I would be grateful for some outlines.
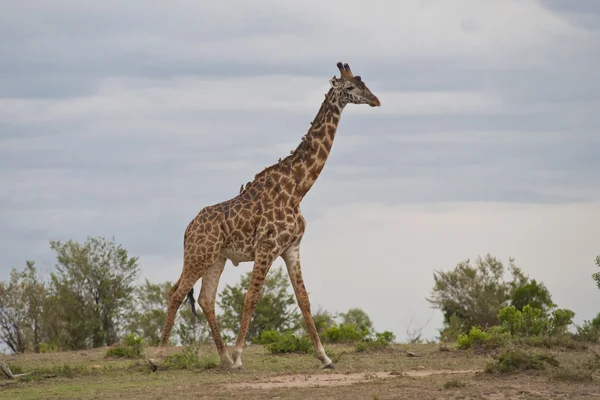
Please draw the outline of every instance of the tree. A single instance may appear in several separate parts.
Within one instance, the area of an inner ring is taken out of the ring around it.
[[[372,321],[366,312],[359,308],[351,308],[345,313],[340,313],[340,317],[342,318],[342,323],[346,325],[354,325],[359,332],[364,332],[365,336],[374,333],[373,325]]]
[[[161,332],[166,320],[166,311],[168,307],[168,295],[169,291],[172,286],[172,282],[168,281],[160,284],[153,284],[146,278],[144,283],[136,287],[134,291],[134,300],[131,305],[132,308],[128,317],[129,322],[127,326],[127,330],[144,339],[150,346],[156,346],[160,343]]]
[[[71,240],[67,242],[51,241],[50,246],[57,256],[56,272],[51,274],[53,307],[58,318],[54,328],[60,336],[62,346],[73,349],[111,345],[118,340],[119,332],[125,316],[126,308],[130,303],[134,288],[132,284],[138,272],[137,257],[129,257],[127,250],[115,244],[114,240],[108,241],[101,237],[89,238],[82,244]]]
[[[282,267],[273,269],[267,277],[260,293],[258,302],[248,330],[247,340],[251,340],[265,330],[272,330],[280,332],[284,332],[289,330],[294,331],[299,328],[301,316],[297,311],[294,295],[289,290],[290,286],[288,278]],[[224,333],[228,331],[234,335],[237,334],[243,313],[245,295],[251,279],[252,271],[242,276],[240,283],[234,286],[227,285],[221,293],[218,304],[223,313],[218,317]]]
[[[0,340],[5,344],[15,353],[21,353],[27,351],[39,352],[42,335],[46,288],[44,283],[40,281],[33,261],[27,261],[24,270],[20,272],[13,268],[9,283],[0,282]]]
[[[597,272],[593,274],[592,277],[598,287],[599,290],[600,288],[600,272]],[[599,254],[596,258],[595,263],[598,268],[600,268],[600,256]]]
[[[514,263],[514,259],[510,258],[507,270],[512,276],[511,281],[504,281],[506,270],[502,262],[488,254],[485,258],[478,257],[474,266],[467,260],[458,264],[453,270],[446,272],[434,271],[434,285],[431,298],[426,299],[436,308],[443,312],[445,328],[466,333],[472,327],[477,325],[484,327],[498,324],[498,311],[514,301],[522,308],[529,299],[542,307],[553,307],[549,293],[543,284],[528,279]],[[449,338],[442,330],[442,337]]]
[[[312,313],[313,320],[318,334],[321,335],[327,329],[336,325],[335,318],[333,314],[326,310],[319,308],[316,312]],[[302,325],[307,334],[308,332],[304,321],[302,321]]]
[[[180,308],[180,311],[178,317],[178,322],[176,326],[176,332],[182,345],[187,345],[199,343],[206,343],[211,341],[210,330],[206,317],[203,312],[199,312],[197,316],[192,313],[191,309],[187,307]]]
[[[511,303],[517,310],[522,311],[524,306],[529,305],[534,308],[546,311],[556,305],[552,301],[550,292],[542,282],[539,283],[534,279],[529,282],[519,287],[514,288],[511,298]]]

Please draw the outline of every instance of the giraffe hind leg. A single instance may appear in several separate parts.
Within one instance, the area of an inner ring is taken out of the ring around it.
[[[180,277],[176,284],[171,288],[170,293],[167,315],[159,347],[156,352],[155,357],[161,358],[164,357],[177,312],[187,294],[188,298],[195,283],[202,277],[209,267],[215,263],[219,256],[221,246],[220,237],[220,225],[216,222],[215,224],[205,225],[202,230],[192,231],[189,238],[194,240],[187,240],[184,246],[184,263],[182,272]],[[202,235],[199,239],[197,235]]]
[[[206,317],[211,333],[214,342],[221,360],[222,365],[227,367],[231,366],[233,362],[228,352],[225,344],[221,336],[215,312],[216,297],[218,284],[227,259],[220,256],[214,264],[210,266],[202,278],[201,288],[198,301]]]

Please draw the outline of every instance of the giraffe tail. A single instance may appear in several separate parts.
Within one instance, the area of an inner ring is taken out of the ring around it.
[[[194,290],[193,286],[188,293],[187,296],[188,302],[190,303],[190,307],[192,312],[195,317],[199,317],[198,316],[195,305],[195,300],[193,295],[194,291]]]

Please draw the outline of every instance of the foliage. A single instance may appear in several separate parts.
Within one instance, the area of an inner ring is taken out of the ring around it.
[[[488,254],[485,258],[478,257],[474,266],[467,260],[458,264],[454,269],[446,272],[438,271],[434,272],[434,285],[431,296],[428,300],[434,307],[441,310],[444,316],[445,327],[449,327],[453,315],[461,321],[460,327],[465,334],[473,326],[492,326],[498,324],[498,311],[509,304],[516,289],[523,287],[528,283],[528,279],[514,263],[513,258],[509,259],[508,271],[512,274],[512,281],[505,281],[504,277],[506,270],[502,262]],[[458,326],[454,322],[453,331]]]
[[[483,331],[480,327],[472,327],[468,334],[459,334],[457,346],[460,349],[469,349],[473,348],[477,350],[482,350],[495,349],[501,347],[510,342],[510,333],[505,331],[502,327],[498,326],[489,328],[487,331]]]
[[[529,282],[521,286],[515,288],[511,296],[511,305],[515,307],[517,310],[522,311],[524,307],[528,305],[536,309],[546,310],[556,306],[552,301],[550,293],[544,284],[533,279]]]
[[[357,308],[351,308],[345,313],[340,313],[340,317],[342,318],[342,324],[347,325],[354,325],[358,331],[365,334],[365,336],[369,335],[374,333],[373,325],[372,321],[368,315],[364,310]]]
[[[132,333],[124,336],[123,343],[111,348],[106,351],[106,357],[121,358],[138,358],[142,356],[143,352],[143,339],[139,337]]]
[[[596,343],[600,340],[600,312],[592,321],[584,320],[583,324],[576,327],[575,339],[583,342]]]
[[[374,336],[367,337],[356,343],[355,348],[357,352],[374,351],[386,348],[395,340],[395,335],[389,331],[385,331],[380,333],[375,333]]]
[[[296,335],[289,331],[279,335],[277,340],[267,345],[266,348],[270,353],[278,354],[289,353],[310,353],[313,349],[312,343],[309,337]]]
[[[596,284],[599,290],[600,288],[600,272],[595,272],[597,273],[593,273],[592,277]],[[595,263],[598,268],[600,268],[600,255],[598,255],[595,260]]]
[[[440,332],[439,340],[442,343],[454,342],[458,339],[459,335],[466,331],[466,324],[464,320],[463,320],[455,314],[452,314],[444,324],[445,326]]]
[[[134,288],[134,297],[128,317],[128,323],[126,327],[128,331],[133,332],[143,338],[146,343],[151,346],[158,346],[161,337],[161,333],[165,323],[168,304],[168,295],[169,291],[172,286],[172,282],[168,281],[160,284],[153,284],[146,278],[144,283]]]
[[[335,317],[333,314],[326,310],[319,308],[316,312],[312,313],[313,320],[318,334],[321,335],[328,329],[336,325]],[[305,324],[303,320],[303,326],[306,332]]]
[[[368,331],[360,331],[354,324],[349,324],[341,323],[341,324],[332,326],[323,332],[323,341],[330,343],[349,343],[359,341],[365,339],[368,335]]]
[[[57,258],[56,272],[51,273],[51,306],[56,317],[51,327],[61,347],[77,349],[110,345],[116,342],[124,320],[124,314],[131,300],[133,289],[132,283],[138,272],[137,257],[129,257],[127,250],[115,244],[113,240],[109,241],[99,237],[89,238],[82,244],[70,240],[64,243],[57,241],[50,241],[50,248],[56,252]]]
[[[252,342],[256,344],[266,345],[269,344],[276,342],[280,340],[282,335],[278,332],[273,330],[263,330],[260,335],[254,337]]]
[[[58,350],[57,346],[55,344],[51,343],[50,344],[46,343],[40,343],[40,353],[50,353],[57,352]]]
[[[588,347],[580,341],[578,341],[570,335],[555,336],[541,335],[539,336],[520,337],[512,339],[515,342],[527,346],[533,347],[554,348],[578,350],[582,350]]]
[[[575,314],[573,311],[566,309],[557,309],[553,310],[550,316],[541,309],[536,309],[526,304],[521,312],[513,306],[508,306],[500,310],[499,315],[501,326],[513,335],[522,337],[546,335],[562,335],[566,334],[568,326],[572,324],[572,321]]]
[[[599,330],[600,330],[600,311],[593,320],[590,322],[592,326]]]
[[[208,355],[200,357],[198,353],[198,344],[185,346],[183,350],[179,353],[167,356],[166,356],[161,364],[161,368],[178,370],[183,369],[212,369],[217,368],[220,364],[220,359],[214,355]]]
[[[212,339],[208,322],[205,315],[200,311],[197,316],[193,314],[189,307],[180,308],[177,318],[176,333],[182,345],[187,345],[205,343],[209,343]]]
[[[494,357],[494,360],[487,364],[485,371],[488,373],[498,372],[499,373],[507,373],[528,370],[545,370],[548,364],[549,365],[556,367],[560,364],[555,358],[549,355],[530,353],[520,350],[507,350]]]
[[[40,281],[33,261],[27,261],[26,266],[23,271],[19,272],[13,268],[10,275],[9,283],[0,282],[0,342],[4,343],[13,353],[21,353],[27,351],[40,352],[40,343],[45,339],[44,332],[44,313],[46,293],[47,289],[46,284]]]
[[[273,270],[267,277],[260,293],[256,309],[248,330],[247,339],[251,340],[265,330],[272,330],[280,332],[295,331],[301,326],[300,314],[296,311],[294,294],[289,292],[290,283],[282,267]],[[238,332],[244,308],[244,300],[252,275],[251,271],[242,277],[240,282],[234,286],[227,285],[221,293],[218,304],[222,311],[219,320],[223,331],[231,333],[231,338]]]

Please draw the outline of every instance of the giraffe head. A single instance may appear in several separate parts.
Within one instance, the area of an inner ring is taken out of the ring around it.
[[[367,104],[373,107],[380,106],[381,104],[378,98],[369,89],[362,80],[360,76],[354,76],[348,64],[343,64],[338,61],[337,66],[341,74],[340,78],[333,77],[330,81],[330,83],[333,88],[339,95],[341,100],[345,101],[346,103],[361,104]]]

